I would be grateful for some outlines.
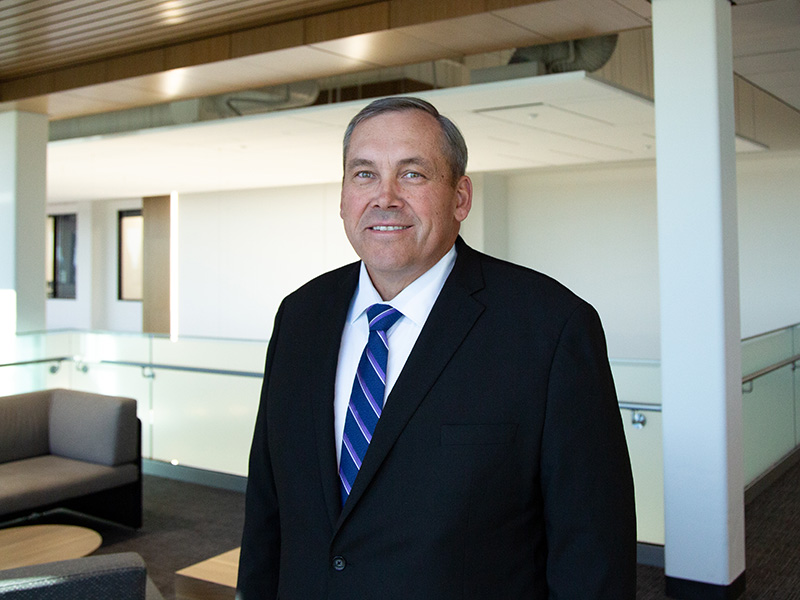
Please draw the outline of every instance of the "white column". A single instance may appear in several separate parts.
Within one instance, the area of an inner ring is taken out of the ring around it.
[[[653,0],[653,25],[660,281],[665,510],[665,562],[668,594],[676,598],[735,598],[743,591],[745,562],[741,401],[741,376],[734,117],[730,6],[728,0]]]
[[[21,112],[0,113],[0,290],[5,297],[16,296],[16,332],[41,330],[45,328],[45,272],[46,151],[48,136],[48,117],[44,115]],[[0,315],[0,319],[7,319],[9,315]]]

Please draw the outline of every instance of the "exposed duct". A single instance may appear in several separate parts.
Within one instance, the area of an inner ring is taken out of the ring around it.
[[[208,121],[312,105],[316,102],[320,92],[316,81],[285,84],[246,91],[228,93],[201,98],[184,100],[162,104],[51,122],[49,130],[50,141],[134,131]]]
[[[600,69],[610,58],[614,52],[617,42],[617,34],[607,35],[562,42],[530,46],[517,49],[509,60],[509,64],[527,63],[534,62],[540,65],[539,73],[543,74],[582,70],[590,72]]]

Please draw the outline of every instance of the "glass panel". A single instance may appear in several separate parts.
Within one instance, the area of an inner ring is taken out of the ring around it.
[[[630,456],[634,480],[637,518],[637,541],[655,544],[664,544],[664,497],[662,435],[662,417],[660,413],[648,411],[640,413],[647,420],[643,427],[637,427],[633,422],[633,411],[622,409],[621,414]]]
[[[792,355],[792,329],[788,329],[748,339],[742,342],[742,372],[744,376],[781,361]]]
[[[154,422],[153,427],[153,458],[182,465],[245,476],[247,475],[247,463],[259,398],[261,379],[251,378],[157,370],[153,385]]]
[[[743,393],[743,443],[745,480],[748,485],[795,447],[795,406],[791,365],[754,380],[752,392]]]
[[[659,361],[635,361],[612,359],[610,363],[619,402],[624,403],[634,403],[661,404],[660,369]]]
[[[153,363],[158,364],[254,373],[254,377],[197,373],[157,369],[153,388],[154,420],[154,458],[165,461],[176,461],[180,464],[246,476],[248,455],[260,394],[261,380],[267,343],[228,340],[184,339],[173,342],[166,338],[158,337],[153,339]]]
[[[45,385],[48,369],[56,364],[45,363],[28,365],[0,367],[0,395],[9,395],[42,389]],[[46,337],[42,334],[31,334],[29,335],[19,335],[4,341],[0,346],[0,364],[7,364],[38,360],[44,356],[43,348]]]
[[[266,342],[191,338],[181,338],[175,342],[166,337],[153,337],[153,362],[157,364],[164,364],[225,370],[250,372],[261,375],[263,371],[266,353]]]

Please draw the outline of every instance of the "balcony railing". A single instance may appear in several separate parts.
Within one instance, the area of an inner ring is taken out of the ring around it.
[[[173,342],[163,336],[92,332],[67,331],[20,335],[0,349],[0,396],[56,386],[136,398],[143,427],[143,458],[237,476],[246,476],[249,447],[259,399],[266,342],[189,338]],[[745,481],[751,486],[800,445],[800,379],[796,368],[800,358],[800,324],[742,340]],[[611,360],[635,480],[639,541],[655,544],[664,544],[663,469],[661,417],[660,364],[654,360]]]

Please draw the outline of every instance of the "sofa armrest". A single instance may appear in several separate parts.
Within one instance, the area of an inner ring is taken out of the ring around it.
[[[3,600],[28,599],[38,597],[41,591],[41,598],[58,598],[62,600],[84,600],[88,598],[122,600],[163,600],[153,585],[148,580],[144,561],[138,554],[131,552],[92,556],[0,571],[0,596]]]
[[[52,390],[52,397],[50,409],[49,435],[50,451],[54,455],[111,466],[136,461],[138,457],[138,424],[136,414],[136,401],[132,399],[63,389]]]

